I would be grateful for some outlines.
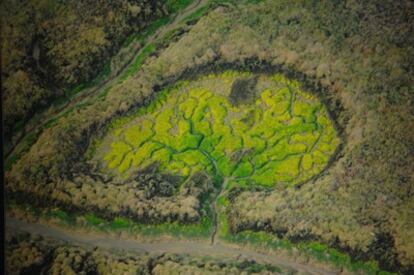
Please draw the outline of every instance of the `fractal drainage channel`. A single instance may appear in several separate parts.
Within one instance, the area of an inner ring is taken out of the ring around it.
[[[239,187],[251,188],[257,186],[267,188],[273,188],[278,185],[293,186],[304,183],[319,174],[327,165],[340,143],[334,124],[330,118],[325,106],[312,94],[303,90],[299,82],[288,79],[281,74],[267,75],[255,74],[247,72],[227,71],[222,73],[205,75],[191,81],[181,81],[172,88],[166,89],[148,106],[140,109],[134,114],[114,121],[106,136],[94,143],[91,161],[105,173],[109,172],[116,181],[140,189],[140,185],[136,180],[154,170],[165,176],[158,185],[159,193],[167,197],[174,195],[188,195],[194,187],[194,182],[211,182],[211,188],[199,188],[198,193],[214,193],[209,195],[210,206],[215,227],[211,237],[213,242],[217,231],[226,229],[222,228],[218,217],[228,204],[227,194],[232,188]],[[145,205],[134,202],[134,198],[127,195],[122,204],[129,204],[129,209],[136,213],[145,212]],[[198,213],[188,211],[178,220],[196,220]],[[144,196],[151,198],[151,189],[143,188]],[[195,202],[188,200],[189,208]]]

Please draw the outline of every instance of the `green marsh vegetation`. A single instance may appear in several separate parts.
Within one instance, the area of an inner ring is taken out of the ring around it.
[[[254,99],[247,104],[236,105],[229,99],[233,84],[237,78],[250,78],[250,73],[228,72],[218,75],[208,75],[193,83],[185,82],[158,99],[145,110],[141,110],[137,116],[129,119],[123,119],[113,127],[106,141],[102,141],[97,153],[103,156],[106,167],[124,176],[133,171],[145,168],[155,162],[160,163],[160,170],[180,175],[185,179],[199,172],[203,172],[229,180],[228,188],[236,185],[259,185],[272,187],[277,184],[297,185],[317,175],[327,164],[339,143],[334,126],[325,108],[315,96],[301,90],[298,82],[288,80],[281,75],[263,76],[261,80],[268,87],[261,91],[249,90]],[[242,93],[234,97],[244,97]]]
[[[181,81],[172,88],[166,89],[148,106],[131,115],[113,121],[105,138],[97,140],[89,153],[93,161],[97,161],[102,169],[112,171],[113,175],[122,179],[127,179],[139,171],[156,163],[160,172],[180,175],[182,186],[197,173],[205,173],[215,180],[216,196],[210,199],[212,214],[209,218],[215,228],[212,241],[217,233],[219,238],[227,239],[231,234],[226,215],[226,210],[230,205],[227,197],[228,191],[237,188],[254,188],[258,186],[271,189],[278,185],[287,186],[295,186],[307,181],[317,175],[325,168],[338,147],[340,141],[333,123],[326,109],[316,96],[303,90],[297,81],[290,80],[280,74],[256,76],[248,72],[226,71],[219,74],[209,74],[192,81]]]

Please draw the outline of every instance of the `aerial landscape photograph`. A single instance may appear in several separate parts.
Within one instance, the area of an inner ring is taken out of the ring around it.
[[[1,0],[0,5],[0,46],[2,142],[2,241],[0,273],[13,275],[178,274],[331,274],[414,275],[414,0]]]

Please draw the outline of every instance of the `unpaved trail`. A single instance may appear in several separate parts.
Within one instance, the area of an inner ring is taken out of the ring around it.
[[[236,259],[242,257],[255,260],[256,262],[264,264],[271,264],[282,267],[295,270],[307,274],[338,274],[320,267],[309,265],[305,265],[284,257],[269,253],[261,253],[245,247],[241,247],[225,243],[218,243],[210,244],[209,242],[200,240],[189,241],[181,240],[171,240],[156,242],[144,242],[133,239],[119,239],[107,234],[102,234],[82,233],[75,231],[52,226],[48,226],[38,223],[31,223],[8,217],[6,220],[6,231],[7,228],[16,232],[25,232],[38,235],[45,237],[67,242],[74,245],[82,245],[92,247],[98,247],[106,249],[111,249],[129,251],[133,252],[158,254],[165,253],[188,254],[194,256],[207,256],[215,258],[225,258]]]
[[[50,107],[42,113],[35,119],[29,120],[21,131],[13,135],[17,137],[8,151],[4,153],[4,157],[7,158],[16,152],[21,141],[30,134],[43,127],[63,113],[67,110],[81,104],[87,100],[99,95],[103,91],[108,88],[117,83],[126,71],[134,62],[146,47],[163,37],[166,33],[178,27],[182,20],[200,8],[208,4],[210,0],[198,0],[179,13],[175,15],[171,23],[165,26],[161,27],[153,34],[148,37],[140,48],[136,50],[132,58],[128,60],[116,74],[107,78],[93,88],[88,88],[79,95],[71,99],[60,107]]]

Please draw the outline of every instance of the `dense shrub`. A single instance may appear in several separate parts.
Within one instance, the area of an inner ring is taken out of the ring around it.
[[[107,250],[100,248],[92,249],[88,247],[78,246],[60,241],[27,235],[9,234],[6,249],[6,274],[123,274],[212,274],[260,274],[291,273],[297,271],[290,268],[258,263],[253,260],[228,258],[195,257],[186,255],[166,254],[161,255],[112,250]]]
[[[4,102],[6,135],[9,136],[14,124],[18,121],[25,120],[31,115],[43,107],[48,105],[52,99],[63,95],[63,91],[79,84],[90,81],[104,70],[104,66],[112,55],[118,50],[125,39],[131,32],[140,30],[152,20],[163,14],[162,3],[149,0],[97,1],[73,1],[59,2],[47,0],[15,1],[7,0],[1,2],[2,38],[2,77],[4,81]]]

